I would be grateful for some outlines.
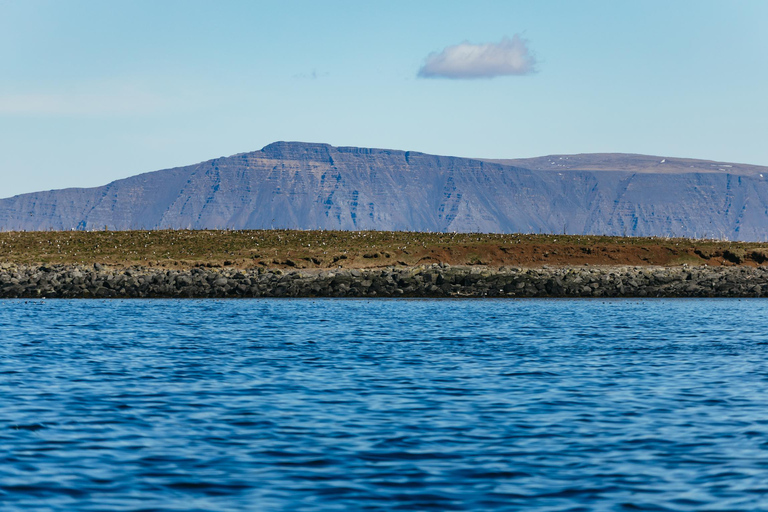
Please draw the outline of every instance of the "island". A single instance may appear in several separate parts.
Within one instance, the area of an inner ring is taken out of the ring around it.
[[[0,232],[0,298],[203,298],[310,297],[508,297],[768,297],[768,244],[676,238],[646,238],[603,236],[361,231],[231,230],[101,231]]]

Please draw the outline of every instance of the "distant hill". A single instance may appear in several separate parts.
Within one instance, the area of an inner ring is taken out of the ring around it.
[[[521,160],[488,160],[459,158],[391,150],[343,147],[295,142],[275,142],[258,151],[211,160],[195,165],[143,174],[98,187],[31,193],[0,200],[0,230],[140,229],[265,228],[550,233],[704,237],[759,241],[768,240],[768,167],[653,156],[617,154],[560,155]]]
[[[622,171],[636,173],[668,174],[681,173],[725,173],[756,176],[760,174],[768,175],[768,167],[744,164],[726,163],[712,161],[681,158],[674,158],[634,154],[604,153],[598,154],[552,155],[540,157],[520,159],[482,159],[485,161],[526,168],[533,170],[558,171],[588,170],[595,171]]]

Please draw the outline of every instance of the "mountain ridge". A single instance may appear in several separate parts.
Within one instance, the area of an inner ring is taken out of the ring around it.
[[[513,159],[481,159],[491,162],[528,168],[532,170],[560,171],[581,170],[621,170],[631,172],[660,173],[724,173],[750,175],[768,174],[768,167],[741,163],[730,163],[689,158],[671,157],[626,153],[586,153],[578,154],[547,155],[540,157]],[[616,168],[621,165],[621,169]]]
[[[196,164],[140,174],[93,188],[72,188],[23,194],[0,200],[0,230],[140,229],[269,228],[313,229],[552,233],[704,237],[764,241],[768,232],[768,185],[762,175],[768,176],[768,168],[679,158],[618,154],[556,155],[531,159],[495,160],[433,155],[412,151],[281,141],[267,145],[260,150],[216,158]]]

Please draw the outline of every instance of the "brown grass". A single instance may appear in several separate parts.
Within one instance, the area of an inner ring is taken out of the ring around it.
[[[166,230],[162,231],[40,232],[0,232],[0,264],[103,264],[117,267],[144,266],[174,268],[189,268],[197,266],[249,268],[259,266],[283,268],[368,268],[444,262],[453,265],[473,265],[534,267],[544,265],[679,265],[683,264],[734,265],[768,265],[768,244],[682,239],[547,235],[426,233],[361,231],[356,232],[267,230],[219,231]]]

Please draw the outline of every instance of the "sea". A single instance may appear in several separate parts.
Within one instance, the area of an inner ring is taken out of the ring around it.
[[[768,301],[715,299],[667,300],[534,300],[269,299],[252,300],[0,300],[0,511],[23,511],[751,511],[768,510]]]

